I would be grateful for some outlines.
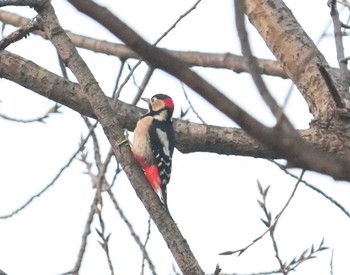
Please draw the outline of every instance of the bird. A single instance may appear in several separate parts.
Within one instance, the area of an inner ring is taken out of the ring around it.
[[[174,109],[174,103],[171,97],[165,94],[156,94],[149,99],[141,98],[148,103],[149,111],[143,115],[141,117],[137,123],[134,133],[132,148],[134,158],[143,171],[149,183],[153,189],[158,195],[165,208],[169,211],[167,203],[167,185],[170,181],[172,166],[172,159],[175,141],[172,121],[172,117]]]

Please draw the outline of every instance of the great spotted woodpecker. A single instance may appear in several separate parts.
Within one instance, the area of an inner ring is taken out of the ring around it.
[[[155,94],[152,98],[147,100],[149,107],[149,111],[140,118],[134,131],[134,136],[132,148],[134,158],[143,170],[148,181],[156,193],[159,195],[162,202],[168,211],[166,189],[170,179],[172,164],[172,157],[174,149],[174,132],[171,119],[174,109],[174,103],[170,96],[162,94]]]

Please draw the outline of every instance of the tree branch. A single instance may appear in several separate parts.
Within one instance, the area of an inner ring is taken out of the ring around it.
[[[193,71],[189,69],[187,65],[160,49],[152,46],[143,39],[118,18],[112,14],[109,10],[93,2],[89,1],[69,0],[78,10],[86,14],[104,26],[132,49],[143,57],[144,59],[155,67],[163,70],[174,76],[185,83],[209,102],[243,128],[246,132],[266,145],[278,154],[280,154],[289,161],[291,165],[319,172],[330,175],[336,179],[350,180],[350,161],[333,154],[327,153],[312,146],[304,141],[294,132],[287,132],[277,127],[273,128],[269,128],[261,124],[223,94]],[[321,76],[317,68],[316,68],[318,76]],[[328,92],[327,97],[331,97]],[[309,80],[303,79],[307,81],[310,85]],[[324,88],[323,79],[321,79]]]
[[[45,1],[43,5],[35,7],[43,22],[44,30],[57,50],[62,59],[76,77],[87,98],[111,145],[115,156],[122,165],[124,170],[137,194],[157,226],[167,244],[180,268],[184,274],[204,274],[189,247],[175,223],[168,214],[155,192],[152,190],[139,166],[136,163],[132,156],[129,144],[124,142],[125,138],[122,127],[118,119],[113,113],[107,98],[102,91],[86,64],[81,58],[73,44],[61,27],[56,16],[50,1]]]
[[[273,0],[269,1],[261,0],[245,0],[246,8],[246,13],[250,21],[259,32],[274,55],[281,63],[286,73],[299,89],[308,104],[309,108],[315,119],[321,122],[330,119],[334,114],[335,105],[320,73],[316,64],[321,64],[328,68],[329,66],[324,57],[313,42],[299,24],[292,13],[282,0]],[[342,91],[342,86],[337,88]],[[349,101],[349,95],[345,95]]]
[[[190,51],[173,51],[164,49],[187,64],[191,67],[196,66],[212,68],[220,68],[232,70],[237,73],[248,72],[248,68],[244,57],[230,53],[210,53]],[[124,45],[101,40],[81,35],[75,34],[67,30],[66,32],[76,47],[87,49],[96,52],[118,57],[123,60],[129,59],[140,59],[139,55]],[[283,78],[287,78],[287,76],[284,72],[278,61],[263,59],[257,59],[257,61],[260,73],[273,76],[277,76]],[[21,27],[26,25],[31,21],[29,19],[7,11],[0,10],[0,21],[17,27]],[[41,36],[45,39],[47,39],[46,35],[41,31],[37,31],[33,33]]]
[[[209,152],[228,155],[232,155],[249,156],[269,159],[282,157],[283,156],[268,148],[245,133],[242,129],[236,128],[207,125],[174,119],[174,125],[176,136],[176,146],[178,150],[184,153],[199,152]],[[67,80],[21,57],[3,50],[0,54],[0,77],[8,79],[47,98],[64,105],[74,110],[83,115],[96,119],[94,112],[78,84]],[[139,116],[147,111],[121,101],[117,101],[113,108],[114,115],[118,117],[122,127],[132,132],[135,126]],[[319,140],[320,132],[315,128],[300,131],[299,133],[304,139],[320,147],[329,148],[327,141],[327,132],[322,133],[323,139]],[[338,146],[333,146],[329,149],[339,151],[350,155],[349,148]],[[331,135],[329,140],[335,140]],[[113,103],[110,97],[108,102]]]

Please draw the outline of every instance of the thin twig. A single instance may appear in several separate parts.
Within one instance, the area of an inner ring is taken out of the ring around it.
[[[108,247],[106,244],[108,241],[108,236],[107,239],[104,235],[104,225],[101,214],[102,205],[102,198],[101,194],[102,186],[102,181],[100,177],[95,177],[90,171],[91,166],[86,160],[86,155],[84,154],[81,160],[86,163],[88,171],[96,188],[96,191],[94,199],[90,209],[90,212],[87,220],[82,238],[82,241],[74,268],[70,271],[62,274],[62,275],[66,275],[71,274],[78,275],[80,270],[83,258],[86,250],[87,244],[87,239],[91,232],[91,225],[93,220],[94,214],[98,213],[99,215],[100,224],[102,229],[103,235],[99,234],[104,242],[102,246],[106,254],[109,266],[113,275],[114,273],[113,266],[110,259]],[[97,137],[95,135],[95,128],[98,122],[96,122],[92,127],[87,118],[83,117],[84,121],[90,130],[91,128],[89,138],[91,135],[93,140],[94,146],[94,154],[96,163],[101,163],[100,155],[97,141]],[[101,209],[97,208],[100,204]],[[99,165],[98,167],[103,167],[103,165]],[[99,233],[99,231],[96,232]]]
[[[79,273],[83,258],[87,245],[87,239],[91,232],[91,225],[93,221],[93,218],[96,212],[97,207],[99,200],[99,190],[97,189],[92,203],[90,209],[89,215],[87,220],[85,226],[84,232],[82,236],[82,242],[79,251],[76,263],[75,262],[74,268],[70,271],[60,274],[63,275],[70,275],[68,274],[78,275]]]
[[[120,97],[116,95],[119,85],[119,82],[121,78],[125,64],[126,63],[125,59],[120,58],[121,63],[120,66],[117,77],[116,81],[115,86],[112,93],[112,98],[117,98]]]
[[[275,117],[278,123],[282,123],[290,129],[293,130],[293,126],[284,113],[283,110],[277,103],[270,93],[261,76],[257,62],[257,59],[253,55],[250,46],[249,42],[248,35],[245,25],[244,10],[244,1],[235,0],[235,12],[236,26],[241,44],[241,49],[244,56],[247,60],[247,64],[252,77],[259,92],[262,98],[271,111],[271,112]]]
[[[60,53],[56,50],[58,60],[59,64],[62,74],[63,78],[67,79],[68,81],[69,79],[69,78],[66,66],[65,66],[64,62],[59,54]]]
[[[272,241],[273,247],[275,252],[275,256],[278,261],[280,268],[281,272],[285,275],[287,274],[287,270],[286,270],[280,255],[276,239],[275,238],[275,230],[276,226],[272,227],[270,226],[274,223],[271,217],[271,213],[267,208],[267,202],[266,200],[268,192],[270,186],[269,186],[265,189],[262,188],[259,181],[258,182],[258,187],[263,200],[262,202],[258,200],[258,202],[264,213],[267,220],[268,221],[262,220],[264,223],[269,229],[271,227],[270,233],[270,237]]]
[[[142,252],[142,260],[141,271],[141,275],[144,275],[145,260],[146,260],[145,256],[146,254],[144,253],[146,249],[146,247],[150,238],[151,232],[151,217],[149,217],[148,222],[148,228],[147,230],[145,242],[144,241]]]
[[[269,225],[266,231],[264,231],[261,235],[256,238],[249,244],[245,247],[237,250],[232,251],[228,251],[220,253],[218,254],[221,255],[230,255],[238,253],[238,257],[240,255],[253,245],[259,240],[263,238],[266,234],[272,230],[274,230],[280,218],[290,203],[295,194],[296,191],[301,181],[306,170],[303,169],[299,178],[289,198],[286,203],[282,209],[275,217],[273,223],[269,224]]]
[[[107,169],[112,157],[114,156],[113,150],[111,148],[109,151],[104,162],[102,162],[101,158],[100,149],[97,137],[94,131],[93,131],[91,135],[93,141],[94,153],[94,157],[95,161],[98,171],[98,175],[96,176],[91,173],[88,166],[88,173],[91,177],[94,187],[96,188],[101,185],[102,191],[106,191],[104,190],[109,187],[109,185],[106,179],[105,175],[107,171]],[[83,118],[85,122],[89,129],[91,125],[89,121],[86,117],[83,117]],[[85,159],[82,158],[82,161],[86,163],[87,165],[91,167],[91,164],[88,164]]]
[[[343,37],[341,29],[341,23],[339,17],[339,13],[337,7],[337,1],[335,0],[329,0],[328,3],[329,6],[331,11],[330,12],[331,17],[333,22],[334,31],[334,35],[336,47],[337,56],[339,67],[341,70],[344,76],[347,74],[347,65],[345,61],[344,63],[344,56],[345,58],[344,52]]]
[[[100,210],[98,207],[97,212],[101,228],[101,231],[97,229],[96,230],[102,241],[103,242],[99,242],[101,246],[105,252],[110,270],[111,271],[111,275],[115,275],[114,270],[112,262],[109,251],[109,239],[111,235],[111,233],[109,233],[106,237],[105,234],[105,224],[103,220],[102,214],[103,204],[102,200],[102,196],[100,196],[100,204],[99,202],[100,208]],[[100,195],[101,195],[101,189],[100,191]]]
[[[168,28],[152,45],[155,46],[174,29],[181,20],[182,20],[194,10],[195,10],[198,5],[201,1],[202,0],[198,0],[192,7],[183,14]],[[136,64],[134,66],[119,88],[116,94],[116,97],[114,97],[114,104],[120,94],[122,89],[126,84],[129,80],[131,75],[133,74],[136,69],[144,60],[143,58],[140,58]]]
[[[155,46],[156,45],[165,37],[176,27],[178,23],[182,20],[194,10],[196,9],[198,5],[202,0],[198,0],[194,5],[177,19],[174,23],[174,24],[170,26],[170,28],[164,32],[162,36],[159,37],[153,45]]]
[[[236,55],[231,53],[215,53],[192,51],[177,51],[161,48],[165,51],[183,61],[191,67],[196,66],[225,69],[239,73],[243,72],[247,72],[247,65],[244,57],[240,55]],[[123,65],[127,59],[140,59],[139,55],[130,49],[125,44],[114,43],[86,36],[80,35],[67,31],[66,32],[77,47],[89,50],[97,53],[101,53],[118,57]],[[259,70],[262,74],[277,76],[284,79],[288,77],[282,68],[279,62],[275,60],[261,59],[257,59]],[[0,21],[3,22],[3,25],[8,24],[17,27],[27,24],[30,20],[29,19],[7,11],[0,10]],[[43,32],[37,31],[33,34],[40,35],[43,39],[47,39]],[[113,91],[113,95],[115,94],[119,86],[119,82],[117,77],[117,81]],[[118,77],[122,72],[124,70],[119,70]]]
[[[110,187],[108,190],[107,188],[107,192],[110,197],[110,198],[113,203],[115,208],[124,222],[128,228],[130,232],[136,243],[143,252],[143,257],[145,258],[149,265],[149,267],[153,275],[156,275],[155,267],[147,252],[147,251],[144,246],[139,237],[133,228],[132,224],[129,221],[120,207]]]
[[[33,6],[38,4],[38,1],[36,0],[1,0],[0,3],[0,7],[9,6]]]
[[[300,181],[306,186],[315,191],[327,199],[343,212],[349,219],[350,217],[350,213],[338,202],[318,188],[312,185],[306,181],[304,180]],[[288,175],[296,179],[298,178],[298,177],[287,170],[286,166],[279,163],[274,160],[268,160],[278,166],[280,169]]]
[[[275,230],[273,229],[271,230],[270,231],[270,237],[272,241],[273,245],[273,248],[275,252],[275,258],[276,258],[278,262],[280,267],[280,271],[285,275],[289,274],[288,273],[288,271],[285,267],[284,262],[283,262],[281,257],[279,251],[277,243],[275,236]]]
[[[154,69],[153,67],[149,66],[147,71],[140,86],[139,87],[138,91],[133,100],[131,104],[135,106],[140,99],[147,85],[148,84],[151,77],[153,75]]]
[[[118,160],[116,158],[117,162],[117,167],[116,169],[110,185],[110,187],[111,189],[114,185],[116,181],[117,177],[120,173],[122,170],[122,168]]]
[[[124,80],[114,95],[113,99],[114,101],[113,103],[115,104],[117,101],[119,97],[122,90],[127,83],[130,79],[139,65],[143,62],[143,58],[140,58],[137,63],[131,68],[129,73]]]
[[[206,123],[195,109],[188,97],[185,87],[183,83],[184,82],[181,82],[181,86],[187,102],[188,102],[189,105],[191,110],[192,110],[197,117],[203,124],[207,125],[207,123]]]
[[[219,265],[220,264],[217,264],[214,272],[214,275],[220,275],[221,269]]]
[[[334,271],[333,267],[334,253],[334,249],[332,249],[331,257],[330,264],[330,274],[333,275],[334,275],[333,269]]]
[[[93,142],[94,153],[94,157],[96,164],[96,165],[98,168],[102,165],[100,151],[99,145],[97,137],[95,133],[95,131],[92,131],[91,135]],[[91,124],[88,118],[84,116],[82,116],[83,119],[89,130],[91,128]]]
[[[80,152],[84,149],[85,145],[90,137],[91,134],[94,128],[95,126],[96,128],[97,123],[93,125],[85,139],[81,142],[77,150],[76,151],[68,161],[60,170],[56,176],[54,177],[52,181],[39,192],[31,197],[28,201],[18,208],[9,214],[4,215],[0,216],[0,219],[5,219],[10,218],[17,214],[25,208],[37,198],[39,197],[55,184],[64,171],[67,169],[79,153]]]
[[[27,37],[32,32],[40,29],[39,23],[34,19],[35,20],[31,20],[28,24],[24,26],[19,28],[6,37],[3,38],[0,42],[0,50],[3,50],[11,44],[16,42],[22,39]]]
[[[51,108],[42,116],[37,118],[31,119],[19,119],[10,117],[6,115],[0,113],[0,117],[6,120],[14,122],[23,123],[25,124],[28,123],[38,122],[43,123],[47,122],[45,120],[52,114],[56,113],[60,113],[59,108],[62,106],[60,105],[56,104]]]

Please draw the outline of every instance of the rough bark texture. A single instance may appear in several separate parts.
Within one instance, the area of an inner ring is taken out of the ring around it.
[[[319,70],[319,64],[329,69],[327,62],[311,40],[298,24],[290,10],[280,0],[246,0],[246,13],[253,25],[257,28],[278,61],[260,60],[259,67],[261,72],[274,71],[267,66],[274,66],[275,74],[284,77],[290,77],[306,100],[314,119],[310,129],[287,132],[278,125],[273,128],[265,127],[189,68],[189,66],[208,66],[226,68],[239,72],[248,70],[245,58],[229,54],[205,54],[194,52],[173,52],[153,47],[107,10],[87,0],[83,1],[70,0],[76,7],[91,16],[124,41],[129,46],[107,44],[106,53],[118,52],[119,56],[135,58],[142,57],[153,66],[168,72],[182,81],[237,123],[244,129],[213,126],[175,120],[176,146],[181,152],[194,152],[198,151],[268,158],[285,158],[293,165],[331,175],[339,179],[350,179],[349,160],[350,150],[349,114],[347,109],[337,107]],[[44,28],[39,34],[48,39],[54,44],[61,58],[78,79],[79,84],[68,81],[44,69],[29,61],[4,51],[0,51],[0,76],[15,82],[39,94],[69,107],[82,114],[98,119],[101,123],[114,151],[142,202],[156,224],[172,252],[183,274],[204,274],[174,221],[168,215],[146,181],[141,170],[135,164],[132,158],[129,146],[123,146],[123,127],[133,131],[136,122],[143,110],[119,101],[115,105],[104,95],[93,76],[71,42],[68,36],[59,25],[50,2],[38,0],[37,10],[41,17]],[[348,81],[332,74],[335,84],[341,92]],[[77,45],[87,45],[92,48],[96,46],[80,37],[71,35]],[[344,102],[350,102],[348,94],[341,93]],[[6,19],[7,14],[0,13]]]
[[[80,88],[79,84],[69,81],[55,74],[50,72],[30,61],[3,50],[0,54],[0,61],[2,65],[0,68],[0,77],[8,79],[15,82],[24,87],[54,101],[64,105],[76,111],[81,114],[93,118],[97,118],[91,106],[84,93]],[[235,155],[248,156],[262,158],[278,158],[282,157],[245,133],[241,128],[222,127],[211,125],[206,125],[174,119],[174,124],[176,135],[176,146],[178,150],[184,153],[199,152],[209,152],[228,155]],[[299,134],[306,140],[311,143],[331,151],[340,151],[346,154],[350,154],[348,143],[341,144],[332,138],[327,130],[314,128],[309,129],[299,130]],[[122,127],[132,131],[135,127],[137,120],[146,110],[134,106],[120,101],[112,106],[112,99],[109,100],[115,115],[118,117]]]
[[[313,132],[312,140],[317,139],[319,144],[326,150],[332,152],[347,155],[349,154],[349,110],[346,108],[337,108],[323,77],[320,73],[318,66],[321,63],[327,70],[329,66],[321,53],[313,42],[304,31],[283,1],[279,0],[246,0],[246,13],[250,21],[256,28],[272,52],[281,63],[286,73],[293,81],[307,102],[314,117],[312,124]],[[334,71],[330,74],[339,94],[346,106],[350,99],[348,93],[342,92],[348,89],[349,79],[349,74],[345,75]]]
[[[284,3],[283,1],[277,0],[271,0],[267,1],[261,0],[246,0],[246,13],[250,21],[257,29],[271,51],[281,63],[284,70],[290,78],[296,85],[308,104],[311,112],[315,119],[322,119],[334,110],[335,105],[320,73],[317,64],[328,66],[325,59],[313,42],[303,30],[292,13]]]
[[[101,124],[116,157],[121,164],[132,185],[163,237],[174,257],[179,267],[184,274],[204,274],[189,246],[175,223],[147,182],[145,176],[132,157],[130,146],[125,140],[124,132],[118,118],[114,115],[107,98],[102,91],[90,70],[78,53],[75,47],[61,27],[55,14],[53,7],[49,1],[44,1],[35,7],[43,22],[44,30],[47,36],[56,48],[61,58],[73,73],[77,79],[98,120]]]

